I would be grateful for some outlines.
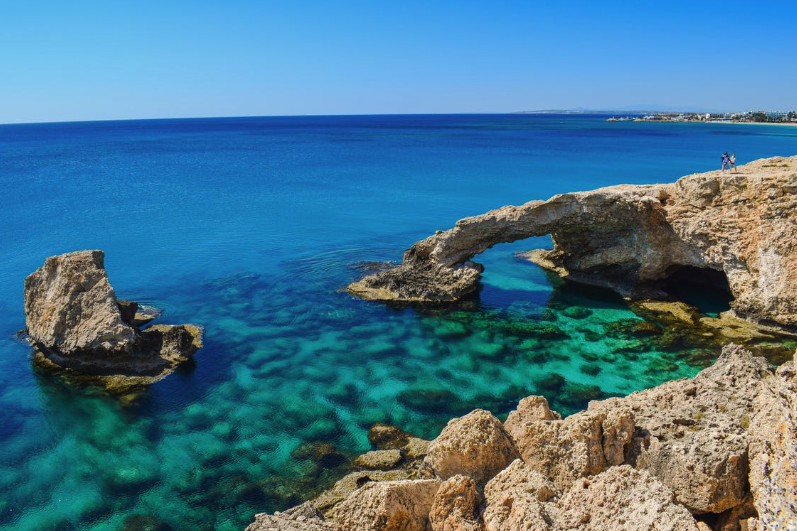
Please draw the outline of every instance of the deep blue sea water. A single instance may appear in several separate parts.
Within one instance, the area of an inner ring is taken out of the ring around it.
[[[603,292],[559,285],[535,266],[513,257],[517,251],[552,245],[546,237],[494,247],[478,258],[486,267],[482,291],[469,307],[453,311],[389,307],[352,298],[341,288],[362,274],[364,262],[397,260],[412,243],[467,216],[560,193],[622,183],[668,182],[685,174],[718,168],[722,151],[736,151],[740,164],[761,157],[797,154],[797,128],[759,125],[604,122],[604,117],[540,115],[435,115],[200,119],[18,125],[0,125],[0,530],[243,529],[254,513],[285,508],[346,471],[344,465],[327,470],[295,450],[304,442],[329,441],[348,457],[368,449],[367,430],[375,422],[388,422],[425,437],[434,437],[449,418],[481,406],[503,415],[528,393],[544,394],[564,414],[582,408],[589,398],[627,393],[699,371],[672,353],[652,351],[630,356],[621,339],[605,336],[607,324],[636,317],[620,299]],[[13,336],[24,327],[22,281],[51,255],[95,247],[106,251],[106,268],[118,296],[164,309],[163,323],[195,322],[206,326],[205,347],[197,353],[195,364],[177,372],[138,397],[116,397],[32,370],[28,347]],[[559,332],[548,337],[523,337],[515,325],[544,319]],[[576,304],[592,312],[585,318],[568,317],[563,310]]]

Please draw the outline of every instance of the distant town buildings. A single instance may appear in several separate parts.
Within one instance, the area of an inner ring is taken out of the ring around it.
[[[640,121],[662,121],[685,122],[749,122],[754,123],[769,122],[774,123],[797,122],[797,111],[753,111],[729,113],[656,113],[646,115],[632,119]],[[613,122],[618,119],[612,119]]]

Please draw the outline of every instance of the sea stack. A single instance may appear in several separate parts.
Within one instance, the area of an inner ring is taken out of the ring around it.
[[[609,288],[631,299],[666,298],[669,286],[683,282],[708,284],[727,290],[732,297],[731,307],[736,316],[756,322],[791,328],[797,327],[797,157],[760,159],[731,172],[716,171],[686,176],[671,184],[619,185],[590,191],[561,194],[544,201],[532,201],[520,206],[505,206],[484,214],[459,220],[454,228],[439,232],[414,244],[404,254],[401,265],[369,276],[347,287],[351,293],[372,300],[415,302],[455,301],[476,290],[483,267],[470,260],[495,245],[550,234],[554,244],[553,250],[532,251],[527,258],[570,281]]]
[[[202,327],[195,325],[154,325],[142,330],[141,326],[153,319],[152,313],[140,312],[136,302],[119,301],[108,279],[104,264],[104,252],[99,250],[86,250],[49,257],[43,266],[25,279],[24,302],[28,340],[34,348],[34,359],[38,365],[54,369],[63,369],[99,378],[104,384],[113,383],[113,387],[146,384],[159,380],[171,373],[178,365],[191,357],[202,344]]]

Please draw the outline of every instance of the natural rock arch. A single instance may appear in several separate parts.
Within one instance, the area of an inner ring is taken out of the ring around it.
[[[797,157],[762,159],[739,168],[739,173],[711,172],[686,176],[674,183],[636,186],[620,185],[591,191],[557,195],[547,201],[532,201],[520,206],[508,206],[458,221],[453,229],[439,232],[418,242],[404,253],[403,262],[394,268],[371,275],[349,285],[349,292],[368,299],[416,302],[455,301],[477,289],[483,266],[470,260],[493,245],[550,234],[554,243],[553,251],[536,250],[527,254],[532,261],[573,281],[610,288],[631,299],[662,296],[658,283],[682,266],[723,272],[733,297],[732,307],[739,317],[797,327],[797,228],[795,208],[797,201]]]

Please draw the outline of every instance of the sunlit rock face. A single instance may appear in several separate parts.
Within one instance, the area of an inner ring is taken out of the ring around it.
[[[136,302],[119,301],[109,282],[104,265],[104,252],[99,250],[89,250],[48,257],[44,265],[25,279],[24,305],[28,340],[34,348],[34,362],[41,368],[58,371],[65,370],[91,377],[109,390],[123,391],[132,386],[148,384],[163,378],[194,354],[202,345],[202,328],[196,325],[172,325],[156,324],[142,330],[141,326],[158,315],[150,309],[139,312]]]
[[[716,171],[686,176],[674,183],[649,185],[619,185],[586,192],[562,194],[545,201],[532,201],[521,206],[506,206],[481,215],[459,220],[454,228],[439,232],[417,243],[405,252],[402,265],[368,276],[350,285],[349,292],[368,299],[404,301],[454,301],[476,290],[482,267],[470,259],[497,244],[550,234],[554,243],[554,250],[529,252],[529,259],[571,281],[611,288],[629,298],[663,297],[662,286],[680,270],[716,272],[695,280],[725,283],[733,296],[732,309],[743,318],[797,327],[797,172],[797,156],[788,158],[762,159],[740,167],[735,173]]]
[[[83,351],[91,350],[102,351],[110,354],[130,352],[136,341],[135,330],[123,321],[115,293],[108,280],[104,265],[104,252],[97,250],[76,252],[49,257],[43,266],[25,279],[25,307],[27,332],[32,341],[44,348],[54,350],[67,357]]]

